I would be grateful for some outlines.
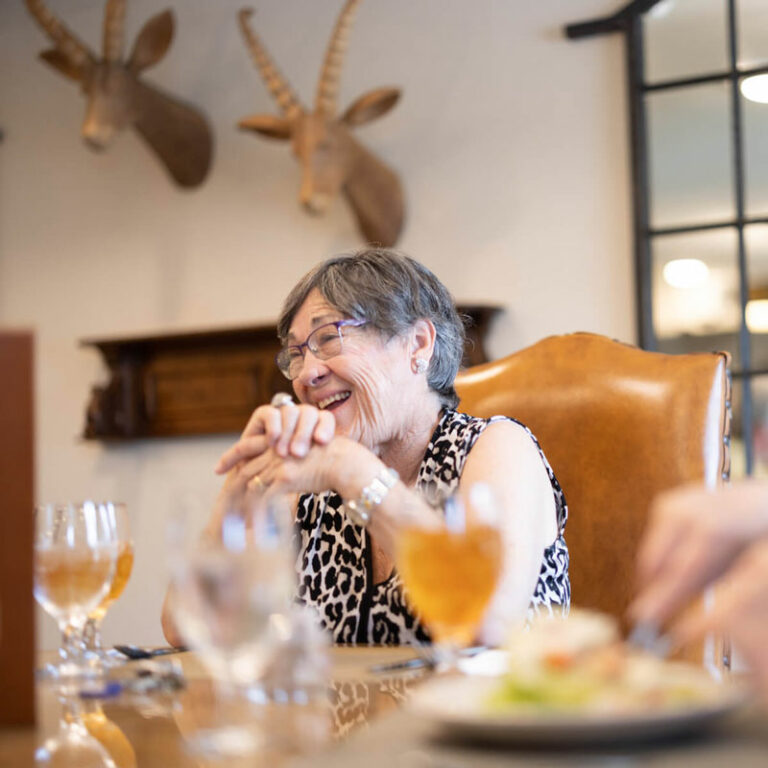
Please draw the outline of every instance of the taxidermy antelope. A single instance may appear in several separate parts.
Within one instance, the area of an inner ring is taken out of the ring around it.
[[[249,25],[250,8],[239,11],[240,25],[252,57],[268,89],[280,108],[282,115],[252,115],[240,121],[239,127],[276,139],[291,140],[293,151],[301,166],[302,178],[299,196],[300,203],[311,213],[323,213],[340,190],[350,205],[361,232],[368,242],[389,246],[395,243],[402,229],[404,213],[402,187],[395,172],[359,143],[352,135],[351,128],[368,122],[388,112],[399,100],[400,90],[393,88],[380,88],[361,95],[341,116],[337,115],[337,94],[343,56],[352,19],[360,0],[347,0],[337,22],[327,49],[318,84],[314,109],[308,112],[300,103],[289,84],[279,73],[262,43]]]
[[[107,0],[103,30],[103,55],[101,59],[78,39],[45,5],[42,0],[26,0],[27,8],[54,44],[54,48],[43,51],[40,56],[45,62],[66,76],[81,83],[87,100],[86,113],[81,132],[88,145],[97,150],[105,149],[116,132],[131,124],[155,153],[179,185],[189,187],[200,184],[206,176],[210,163],[212,143],[211,134],[205,118],[196,110],[143,82],[139,76],[142,71],[160,61],[170,47],[174,29],[173,13],[167,10],[151,18],[138,34],[127,62],[123,58],[125,0]]]

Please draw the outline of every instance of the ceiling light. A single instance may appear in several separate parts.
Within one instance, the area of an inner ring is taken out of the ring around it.
[[[688,288],[699,284],[705,281],[709,274],[709,268],[704,262],[698,259],[689,258],[671,260],[663,267],[663,279],[671,286],[677,288]]]
[[[755,299],[747,302],[745,310],[745,317],[747,326],[750,332],[755,333],[768,333],[768,299]]]
[[[763,103],[768,103],[768,74],[760,74],[744,78],[741,82],[740,89],[744,97],[754,102]]]
[[[674,5],[674,0],[660,0],[648,10],[648,16],[654,18],[662,18],[668,15]]]

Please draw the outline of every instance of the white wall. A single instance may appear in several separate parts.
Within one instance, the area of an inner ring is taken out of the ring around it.
[[[323,257],[359,244],[348,210],[340,204],[324,219],[309,218],[297,207],[298,173],[286,147],[235,130],[239,117],[274,108],[247,56],[234,19],[242,0],[176,0],[177,36],[167,58],[146,77],[203,108],[215,125],[215,163],[205,185],[193,192],[176,189],[135,134],[122,134],[105,155],[90,152],[77,136],[84,106],[76,86],[35,60],[46,42],[20,2],[0,2],[0,124],[6,136],[0,147],[0,326],[31,327],[37,333],[37,484],[39,500],[90,495],[124,499],[134,513],[138,556],[132,582],[105,622],[106,641],[161,642],[158,617],[165,580],[163,521],[184,488],[208,502],[219,484],[210,470],[229,438],[145,441],[117,447],[79,440],[89,389],[104,373],[96,353],[78,347],[78,339],[271,321],[277,315],[281,297],[304,271]],[[392,113],[358,134],[401,173],[408,198],[408,221],[400,246],[435,270],[459,300],[501,303],[508,309],[493,331],[489,349],[497,357],[552,333],[586,329],[634,341],[631,233],[623,42],[619,36],[569,43],[561,34],[563,24],[616,10],[616,0],[369,0],[360,7],[342,79],[344,105],[365,90],[389,83],[403,87],[405,97]],[[302,95],[311,100],[322,54],[340,1],[259,0],[255,22],[277,61]],[[90,44],[99,42],[102,0],[48,0],[52,8]],[[128,36],[164,4],[157,0],[132,0],[128,5]],[[42,618],[42,644],[52,646],[57,638],[50,619]]]

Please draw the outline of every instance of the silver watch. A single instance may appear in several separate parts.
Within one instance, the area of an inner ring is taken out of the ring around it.
[[[364,528],[370,523],[372,510],[381,504],[391,488],[396,484],[399,478],[397,471],[386,466],[367,486],[362,489],[360,499],[345,501],[344,505],[345,513],[353,523]]]

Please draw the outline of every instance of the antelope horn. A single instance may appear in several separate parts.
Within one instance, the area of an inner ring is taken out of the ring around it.
[[[50,11],[41,0],[26,0],[27,7],[30,12],[57,47],[75,67],[79,69],[94,62],[94,57],[89,49],[56,17]]]
[[[242,32],[253,59],[268,89],[277,102],[284,115],[290,119],[295,117],[302,112],[300,103],[287,80],[282,76],[272,61],[266,49],[248,23],[249,18],[253,13],[253,9],[244,8],[239,11],[238,16]]]
[[[103,28],[103,49],[104,59],[108,62],[118,62],[122,60],[124,34],[125,0],[107,0]]]
[[[346,51],[348,35],[360,0],[348,0],[341,12],[337,21],[327,48],[318,83],[316,98],[316,109],[329,116],[335,115],[340,76],[343,57]]]

